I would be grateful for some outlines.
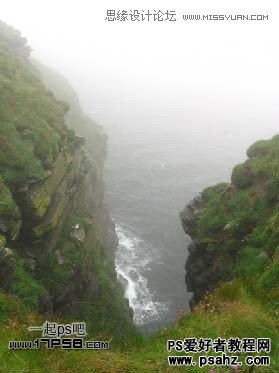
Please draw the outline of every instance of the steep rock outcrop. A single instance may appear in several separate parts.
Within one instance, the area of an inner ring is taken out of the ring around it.
[[[73,89],[67,80],[55,71],[47,67],[40,62],[33,59],[32,61],[46,87],[51,91],[58,100],[67,101],[70,105],[69,110],[65,116],[65,120],[68,127],[73,129],[86,140],[87,155],[90,159],[91,167],[86,176],[83,188],[79,190],[81,198],[77,198],[73,201],[76,209],[80,209],[93,218],[98,239],[102,242],[109,257],[114,258],[115,252],[118,242],[115,231],[115,227],[110,217],[106,199],[104,183],[102,173],[103,165],[106,158],[106,149],[107,137],[102,128],[94,120],[83,113],[77,96]]]
[[[84,115],[76,102],[63,103],[63,97],[55,98],[50,87],[46,88],[42,82],[38,70],[29,61],[30,49],[18,32],[0,22],[0,204],[0,288],[21,298],[27,306],[43,312],[52,313],[85,320],[90,330],[123,334],[132,329],[132,313],[123,295],[123,291],[117,280],[114,264],[114,256],[117,245],[117,237],[106,204],[103,177],[103,167],[106,151],[106,137],[100,127]],[[64,117],[68,111],[71,120]]]
[[[216,250],[209,251],[208,248],[211,241],[201,241],[195,240],[195,231],[198,225],[198,218],[205,207],[205,202],[201,195],[190,202],[181,213],[181,218],[182,226],[186,234],[190,236],[193,240],[188,246],[188,257],[185,266],[186,273],[185,278],[188,291],[194,293],[190,303],[191,306],[195,305],[207,291],[213,290],[221,279],[228,278],[228,268],[230,268],[229,264],[232,259],[230,255],[220,254],[220,252]]]
[[[188,290],[193,292],[192,306],[202,299],[205,293],[215,288],[220,281],[228,281],[238,277],[251,278],[256,275],[260,276],[268,265],[278,266],[279,237],[277,224],[279,217],[279,136],[277,135],[270,140],[258,141],[249,148],[247,152],[248,157],[247,161],[233,169],[231,183],[223,183],[206,189],[196,198],[187,205],[180,215],[183,229],[193,240],[188,247],[189,254],[186,263],[186,282]],[[278,286],[278,279],[274,279],[274,287]]]

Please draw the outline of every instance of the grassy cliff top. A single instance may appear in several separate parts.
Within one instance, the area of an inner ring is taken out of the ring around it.
[[[103,351],[62,351],[58,349],[52,350],[41,349],[36,351],[28,350],[7,350],[9,340],[34,340],[41,333],[29,333],[27,327],[41,325],[45,320],[40,316],[28,313],[17,299],[0,293],[0,321],[2,333],[0,352],[1,361],[0,366],[5,371],[13,371],[42,372],[50,369],[54,372],[100,372],[104,373],[111,372],[162,372],[185,371],[186,368],[169,367],[167,361],[168,355],[185,355],[185,353],[173,352],[169,354],[166,349],[167,339],[202,338],[210,338],[215,339],[219,337],[228,339],[232,337],[245,338],[271,338],[272,342],[271,361],[271,366],[255,368],[254,372],[278,372],[279,362],[278,344],[279,338],[278,319],[267,311],[260,302],[247,291],[246,284],[239,281],[222,285],[214,292],[206,297],[196,308],[192,314],[183,317],[174,325],[162,330],[154,335],[146,337],[140,336],[122,340],[122,344],[117,343],[111,338],[110,343],[110,349]],[[208,372],[210,367],[196,367],[187,368],[188,372]],[[106,340],[101,334],[95,335],[87,335],[87,340]],[[215,372],[230,373],[229,367],[213,367]],[[243,361],[247,355],[257,355],[253,353],[239,353],[239,361]],[[249,372],[243,362],[243,366],[238,372]],[[194,356],[195,362],[201,353]],[[54,321],[58,321],[57,317]]]
[[[67,105],[54,99],[52,93],[46,90],[28,60],[30,49],[26,44],[26,39],[21,37],[19,33],[1,22],[0,27],[0,173],[7,184],[15,186],[29,181],[33,181],[44,177],[46,167],[49,167],[56,158],[67,136],[67,130],[63,121],[63,117],[68,108]]]
[[[276,265],[279,254],[279,167],[279,136],[275,135],[272,139],[259,141],[252,145],[247,151],[248,159],[242,164],[236,166],[233,170],[230,184],[221,184],[205,189],[202,194],[203,206],[196,218],[196,225],[193,235],[195,241],[206,244],[206,250],[223,252],[235,254],[234,272],[240,276],[250,276],[263,273],[266,267],[272,263]],[[274,287],[279,286],[278,278],[274,278]]]

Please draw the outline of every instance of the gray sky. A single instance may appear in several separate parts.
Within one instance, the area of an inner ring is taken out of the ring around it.
[[[159,113],[163,110],[171,117],[180,117],[176,122],[184,122],[190,118],[203,124],[214,123],[226,125],[231,120],[243,120],[248,125],[275,127],[278,120],[278,101],[279,81],[278,77],[279,55],[278,50],[279,40],[279,1],[237,0],[228,2],[216,0],[209,2],[204,0],[190,1],[163,0],[157,1],[103,1],[99,4],[91,0],[47,0],[1,0],[1,19],[21,30],[22,34],[27,37],[36,57],[64,74],[78,91],[84,105],[88,110],[106,112],[115,117],[126,115],[127,123],[134,113]],[[145,23],[106,22],[106,9],[176,10],[178,22]],[[269,14],[269,21],[233,22],[218,21],[212,22],[186,22],[181,19],[183,14]]]

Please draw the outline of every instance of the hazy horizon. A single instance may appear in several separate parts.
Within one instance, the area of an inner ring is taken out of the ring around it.
[[[85,110],[95,112],[97,117],[104,118],[108,123],[121,122],[126,126],[134,126],[133,117],[140,117],[142,127],[146,117],[156,119],[149,121],[147,128],[154,127],[166,130],[171,126],[177,129],[198,126],[205,129],[209,127],[214,131],[220,129],[248,132],[252,140],[251,132],[258,136],[268,137],[277,130],[278,106],[276,101],[279,93],[278,74],[279,54],[276,46],[278,42],[278,5],[273,0],[266,3],[259,1],[234,2],[231,6],[226,6],[220,1],[212,1],[210,8],[205,1],[193,2],[185,6],[181,0],[169,3],[165,1],[141,2],[140,9],[146,10],[151,9],[176,10],[178,20],[174,22],[154,22],[146,23],[109,22],[105,20],[107,9],[138,9],[136,5],[123,1],[114,5],[110,0],[98,5],[86,0],[80,1],[38,2],[34,0],[25,1],[11,0],[2,4],[1,19],[15,27],[28,39],[28,44],[33,48],[33,56],[64,75],[74,87],[78,94]],[[182,14],[269,14],[269,21],[224,22],[188,22],[181,20]]]

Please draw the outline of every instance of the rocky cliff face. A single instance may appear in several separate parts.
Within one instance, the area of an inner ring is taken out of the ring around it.
[[[76,317],[83,319],[96,331],[131,329],[132,318],[131,311],[124,299],[121,287],[117,280],[114,265],[114,256],[117,245],[117,237],[106,204],[102,173],[106,150],[106,137],[100,127],[82,114],[79,105],[71,103],[67,104],[53,95],[51,84],[46,89],[47,76],[42,84],[38,70],[29,61],[30,49],[20,34],[3,23],[0,23],[0,285],[2,290],[16,295],[22,299],[28,307],[44,312]]]
[[[201,195],[187,204],[181,215],[182,226],[186,234],[192,238],[192,242],[188,246],[188,257],[185,266],[186,273],[185,278],[188,291],[194,294],[189,304],[193,307],[197,302],[201,300],[205,293],[214,289],[220,280],[224,279],[229,277],[228,269],[232,260],[230,256],[223,253],[222,255],[217,251],[212,251],[208,250],[208,242],[201,242],[196,239],[195,231],[198,225],[198,219],[206,205],[206,203]]]
[[[90,161],[91,166],[86,176],[83,189],[80,190],[81,199],[77,201],[77,207],[93,218],[98,239],[102,242],[110,257],[114,258],[114,256],[118,241],[115,231],[114,225],[110,218],[106,200],[105,189],[103,178],[103,167],[106,157],[107,141],[107,137],[102,128],[94,120],[83,113],[77,96],[70,84],[64,77],[36,60],[32,59],[32,62],[45,86],[52,92],[57,100],[61,100],[69,104],[69,109],[65,116],[65,122],[69,128],[74,129],[76,133],[86,139],[86,143],[87,157]]]
[[[279,171],[279,139],[278,135],[269,140],[259,141],[252,145],[247,151],[248,159],[244,164],[238,165],[233,169],[231,183],[224,183],[205,189],[202,194],[189,203],[181,214],[181,220],[184,231],[193,239],[188,248],[189,253],[186,265],[186,282],[188,290],[193,292],[192,306],[202,299],[205,293],[212,290],[222,281],[228,281],[239,277],[249,281],[256,276],[264,276],[265,270],[271,266],[269,277],[278,270],[278,250],[279,240],[278,231]],[[270,284],[270,289],[278,288],[278,275],[268,280]]]

